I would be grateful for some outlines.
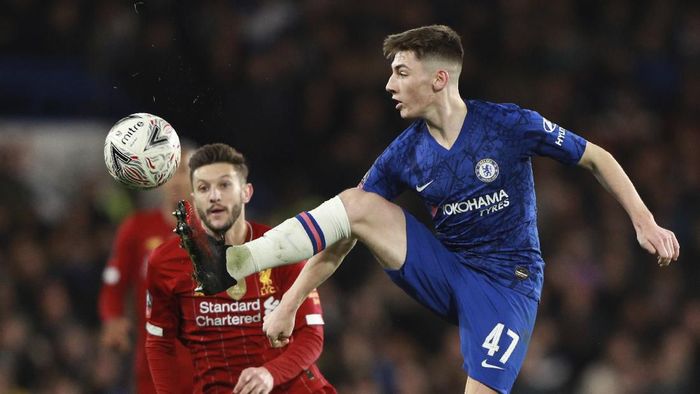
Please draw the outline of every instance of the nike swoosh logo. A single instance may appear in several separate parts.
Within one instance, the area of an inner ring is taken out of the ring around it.
[[[416,186],[416,190],[417,192],[421,192],[425,189],[431,184],[434,182],[434,179],[425,184],[420,186]]]
[[[486,359],[484,359],[481,364],[482,367],[487,368],[493,369],[504,370],[504,368],[494,365],[488,363]]]

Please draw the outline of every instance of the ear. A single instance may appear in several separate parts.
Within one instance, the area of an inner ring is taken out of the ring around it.
[[[438,69],[435,73],[433,83],[433,90],[436,92],[440,91],[446,88],[449,82],[450,76],[448,71],[444,69]]]
[[[254,190],[253,185],[250,183],[246,183],[243,188],[243,203],[247,203],[251,200]]]

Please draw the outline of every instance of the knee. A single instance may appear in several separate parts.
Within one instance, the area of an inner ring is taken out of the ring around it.
[[[351,225],[360,222],[366,218],[367,218],[371,211],[383,198],[375,193],[367,192],[359,188],[353,188],[343,191],[338,195],[343,203]]]

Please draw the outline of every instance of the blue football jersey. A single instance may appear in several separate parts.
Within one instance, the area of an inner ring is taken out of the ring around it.
[[[543,280],[543,265],[537,228],[535,194],[531,161],[533,155],[547,156],[569,165],[577,164],[585,150],[586,140],[546,119],[536,112],[521,108],[513,104],[498,104],[469,99],[466,103],[468,112],[457,140],[450,149],[443,148],[429,133],[424,120],[415,121],[387,147],[377,159],[361,182],[361,188],[392,200],[408,188],[419,194],[432,217],[436,236],[447,248],[460,256],[460,261],[527,295],[539,299]]]

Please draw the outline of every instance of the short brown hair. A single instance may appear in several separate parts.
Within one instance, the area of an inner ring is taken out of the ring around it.
[[[216,163],[228,163],[232,164],[244,182],[247,180],[248,172],[248,166],[245,158],[242,154],[232,147],[226,144],[219,143],[205,145],[197,149],[190,158],[188,164],[190,171],[190,180],[192,181],[194,171],[203,166]]]
[[[426,58],[437,58],[453,62],[461,65],[463,60],[464,52],[460,37],[454,30],[447,26],[443,25],[431,25],[412,29],[399,33],[390,35],[385,38],[383,45],[383,54],[387,59],[392,60],[396,53],[402,51],[412,51],[419,60]]]

